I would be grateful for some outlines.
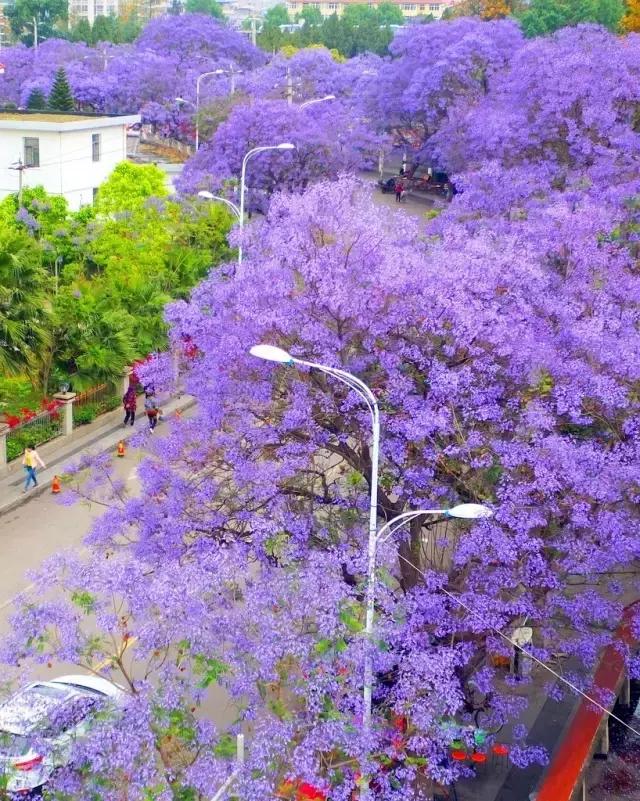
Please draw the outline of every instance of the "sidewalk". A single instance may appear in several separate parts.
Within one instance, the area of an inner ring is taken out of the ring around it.
[[[526,725],[529,731],[526,744],[544,746],[550,759],[560,741],[568,721],[580,702],[580,698],[570,692],[566,693],[561,701],[556,701],[548,697],[548,687],[554,680],[546,670],[534,666],[530,683],[524,683],[519,687],[509,687],[510,692],[528,698],[529,706],[517,722]],[[480,767],[475,778],[462,780],[456,783],[457,801],[528,801],[536,789],[542,776],[546,769],[545,765],[534,764],[524,769],[515,766],[506,758],[491,754],[486,764]],[[512,726],[508,726],[495,737],[496,742],[512,744]]]
[[[126,440],[140,430],[138,426],[123,428],[123,413],[120,408],[101,416],[91,424],[77,428],[72,435],[59,437],[39,447],[38,452],[48,467],[38,470],[38,486],[23,494],[25,477],[20,458],[12,461],[4,474],[0,478],[0,516],[27,502],[32,498],[45,492],[49,492],[54,475],[63,473],[65,464],[83,451],[95,454],[116,450],[118,442]],[[162,404],[163,417],[170,417],[178,409],[182,411],[195,405],[195,399],[188,395],[182,395]],[[160,432],[163,425],[161,421],[159,425]]]

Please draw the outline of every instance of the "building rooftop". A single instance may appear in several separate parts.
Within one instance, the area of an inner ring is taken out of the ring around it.
[[[127,125],[140,122],[140,114],[107,114],[61,113],[42,111],[0,110],[0,128],[6,130],[34,130],[58,132],[63,131],[102,128],[117,125]]]
[[[30,113],[17,111],[7,112],[0,111],[0,121],[10,120],[17,121],[46,122],[57,122],[62,123],[84,121],[88,118],[79,114],[54,114],[45,112],[39,113]]]

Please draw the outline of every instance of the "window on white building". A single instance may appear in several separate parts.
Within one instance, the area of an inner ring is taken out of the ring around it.
[[[415,11],[417,8],[417,4],[402,4],[401,8],[405,11]]]
[[[100,134],[92,134],[92,161],[96,162],[100,161],[101,153],[101,139]]]
[[[329,11],[336,11],[338,8],[338,4],[336,3],[328,3],[327,6]]]
[[[438,12],[440,8],[439,4],[435,4],[431,3],[429,7],[430,11],[434,12]]]
[[[98,188],[96,187],[95,186],[92,190],[92,197],[93,203],[95,203],[98,193]]]
[[[39,138],[31,137],[26,137],[23,139],[24,149],[24,163],[26,167],[40,167],[39,152]]]

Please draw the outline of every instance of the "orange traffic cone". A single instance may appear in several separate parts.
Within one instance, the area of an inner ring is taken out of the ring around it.
[[[59,477],[55,474],[52,481],[51,489],[51,493],[53,494],[57,494],[61,492],[61,485]]]
[[[120,441],[118,444],[117,449],[117,456],[120,457],[124,457],[125,455],[125,446],[124,441]]]

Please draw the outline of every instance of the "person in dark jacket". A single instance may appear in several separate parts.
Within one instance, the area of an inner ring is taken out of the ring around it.
[[[145,392],[145,397],[144,408],[148,419],[150,432],[153,432],[156,426],[160,412],[157,405],[153,392]]]
[[[395,185],[395,198],[397,203],[401,202],[404,191],[404,184],[401,178],[397,178]]]
[[[131,426],[134,425],[137,406],[137,395],[135,389],[130,385],[123,397],[123,404],[125,412],[124,425],[126,426],[129,421]]]

